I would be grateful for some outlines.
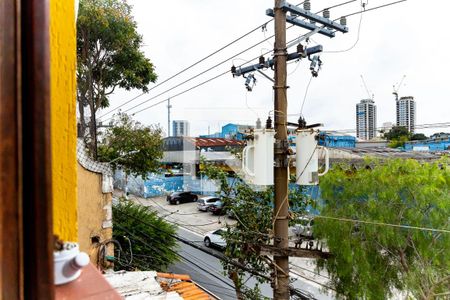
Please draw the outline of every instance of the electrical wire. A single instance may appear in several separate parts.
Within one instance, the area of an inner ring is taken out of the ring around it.
[[[265,26],[273,20],[274,19],[272,19],[268,21],[237,38],[211,53],[199,60],[178,72],[159,83],[155,86],[150,89],[146,92],[142,93],[139,95],[110,110],[98,118],[101,118],[109,114],[113,111],[116,110],[133,101],[139,97],[145,94],[176,77],[195,66],[216,54],[244,38],[262,27]]]
[[[359,14],[364,13],[370,11],[376,10],[380,8],[382,8],[393,5],[403,2],[407,1],[409,0],[401,0],[397,1],[389,3],[375,7],[361,11],[356,12],[352,13],[342,16],[343,17],[348,17]],[[340,19],[340,18],[333,20],[336,21]]]
[[[145,100],[142,102],[132,107],[125,110],[123,112],[127,112],[144,104],[162,95],[167,93],[176,88],[184,84],[189,82],[198,77],[218,67],[219,66],[228,62],[234,58],[250,50],[264,42],[269,39],[273,37],[275,35],[273,35],[243,50],[228,58],[201,72],[172,87],[158,94],[157,95]],[[106,118],[105,122],[113,118],[111,117],[107,119]],[[167,98],[163,101],[157,104],[167,101]],[[225,73],[225,74],[229,72],[229,70],[228,69]],[[172,95],[171,99],[175,98]],[[112,109],[111,112],[113,111]]]
[[[317,215],[313,217],[315,218],[322,219],[328,219],[346,222],[359,223],[374,225],[379,226],[385,226],[398,228],[409,229],[424,231],[433,232],[446,233],[450,233],[450,230],[438,228],[432,228],[406,225],[396,224],[385,223],[376,221],[369,221],[356,219],[352,219],[339,217],[335,217],[319,215]]]
[[[304,96],[301,107],[300,112],[300,116],[303,116],[302,113],[304,106],[307,96],[311,82],[313,78],[312,74],[307,85]]]
[[[166,250],[168,250],[176,255],[181,258],[209,274],[210,275],[218,279],[224,283],[225,284],[233,288],[234,290],[234,286],[229,283],[221,278],[214,274],[192,261],[184,257],[174,250],[170,248],[166,248]],[[143,244],[157,252],[161,252],[155,246],[151,245],[135,234],[131,232],[125,228],[121,226],[119,226],[119,227],[130,235],[134,236],[135,238]],[[139,232],[143,235],[150,239],[150,237],[146,234],[142,232]],[[144,223],[143,220],[142,223]]]
[[[353,45],[346,49],[342,50],[337,50],[323,51],[323,53],[342,53],[347,52],[353,49],[358,43],[360,39],[360,35],[361,27],[363,16],[362,12],[365,10],[365,5],[363,5],[363,1],[361,0],[361,5],[360,18],[357,33],[357,38]]]
[[[242,54],[264,42],[273,37],[275,35],[272,35],[267,38],[242,51],[235,55],[198,74],[155,96],[150,98],[139,104],[135,106],[124,111],[127,112],[164,94],[194,79],[220,65]],[[224,72],[224,73],[203,82],[197,85],[178,94],[177,95],[183,94],[202,85],[228,73],[228,71]],[[137,112],[131,114],[134,115],[141,112],[167,101],[166,99],[157,103]],[[258,58],[259,56],[250,60],[238,67],[241,67],[247,64],[253,60]],[[335,7],[346,4],[350,3],[353,1],[349,1],[336,5]],[[125,104],[124,104],[109,111],[108,114],[121,107]],[[256,28],[254,30],[258,29],[265,24],[273,20],[273,19]],[[290,44],[298,39],[298,38],[289,41],[289,45]],[[261,55],[266,55],[273,51],[271,50]],[[136,99],[136,97],[126,102],[126,104]],[[287,30],[295,26],[293,25],[287,27]],[[312,34],[310,32],[304,35],[307,36]],[[100,119],[107,114],[104,114],[98,118]],[[111,117],[107,119],[106,118],[105,122],[113,118]],[[398,2],[406,1],[407,0],[402,0]]]

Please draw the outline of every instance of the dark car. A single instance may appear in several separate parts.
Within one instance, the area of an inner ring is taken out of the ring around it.
[[[224,215],[226,212],[224,208],[224,205],[222,201],[216,201],[214,204],[208,207],[208,211],[212,212],[215,215]]]
[[[189,202],[193,202],[197,201],[198,198],[199,197],[191,192],[175,192],[170,195],[167,196],[167,201],[171,204],[177,204]]]

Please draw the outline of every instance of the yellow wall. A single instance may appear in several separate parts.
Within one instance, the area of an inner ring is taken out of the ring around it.
[[[102,174],[92,172],[84,168],[78,163],[78,204],[79,210],[78,221],[80,225],[79,230],[79,246],[81,251],[88,253],[93,264],[97,266],[97,256],[99,247],[99,243],[92,243],[91,238],[96,236],[100,238],[100,243],[112,238],[112,225],[104,226],[104,222],[108,220],[108,216],[107,205],[111,210],[112,193],[102,193]],[[107,255],[113,255],[113,244],[109,244],[107,250]]]
[[[74,1],[66,0],[50,0],[50,37],[51,77],[51,128],[52,150],[53,214],[54,232],[62,239],[66,241],[78,241],[77,222],[77,184],[76,141],[76,31],[74,11]]]

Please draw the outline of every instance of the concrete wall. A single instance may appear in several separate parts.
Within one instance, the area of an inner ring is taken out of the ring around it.
[[[50,52],[51,74],[51,125],[52,159],[53,209],[53,215],[54,233],[65,241],[77,241],[77,197],[76,130],[76,29],[75,22],[74,1],[50,1]]]
[[[78,240],[81,251],[88,253],[93,264],[97,265],[97,255],[101,243],[112,238],[112,193],[102,193],[102,174],[89,171],[78,163],[78,222],[79,226],[78,233]],[[113,244],[108,245],[107,255],[113,255]],[[93,243],[91,239],[95,237],[99,238],[100,243]]]

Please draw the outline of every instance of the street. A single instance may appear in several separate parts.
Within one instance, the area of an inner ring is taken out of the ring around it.
[[[169,222],[178,225],[178,235],[184,239],[197,244],[207,249],[203,244],[203,239],[206,232],[223,227],[227,224],[231,225],[236,222],[224,216],[218,217],[206,212],[198,212],[196,202],[177,205],[171,205],[166,202],[164,197],[158,197],[145,199],[136,196],[132,196],[132,200],[143,205],[152,207],[159,215],[164,217]],[[182,274],[189,274],[193,280],[214,294],[221,299],[236,299],[233,283],[227,276],[223,275],[223,269],[219,259],[207,253],[181,242],[178,242],[179,248],[178,252],[180,256],[184,258],[168,268],[170,272]],[[327,292],[323,290],[326,286],[327,276],[321,273],[319,275],[314,269],[314,265],[311,259],[291,258],[291,271],[290,276],[293,281],[291,286],[313,296],[313,299],[326,300],[335,298],[330,290]],[[266,297],[272,298],[273,294],[272,287],[268,284],[260,285],[261,293]],[[249,278],[245,285],[251,288],[258,282],[253,278]]]

